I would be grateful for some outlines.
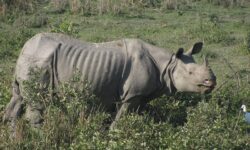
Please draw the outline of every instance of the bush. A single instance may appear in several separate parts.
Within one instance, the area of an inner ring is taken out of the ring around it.
[[[170,146],[173,141],[174,133],[179,131],[178,130],[166,122],[155,123],[153,118],[148,114],[141,115],[135,114],[131,114],[129,115],[123,116],[118,122],[116,130],[110,132],[109,135],[109,148],[112,149],[164,149],[171,148]]]
[[[77,26],[78,25],[72,22],[67,20],[68,19],[64,19],[62,20],[58,20],[56,23],[52,24],[51,25],[51,32],[59,33],[63,33],[74,37],[78,37],[79,30],[78,30]]]
[[[71,148],[69,149],[83,149],[81,148],[90,149],[105,149],[107,148],[109,143],[108,138],[109,140],[108,133],[108,127],[106,123],[105,125],[106,120],[110,118],[110,115],[103,112],[96,111],[92,111],[92,114],[86,119],[78,124],[74,132],[75,135],[73,140],[69,147]]]
[[[212,102],[207,103],[201,102],[198,107],[190,111],[189,110],[187,124],[183,127],[179,131],[175,140],[176,142],[172,146],[181,149],[249,149],[250,147],[248,136],[241,128],[235,128],[237,124],[236,123],[235,118],[229,118],[225,108],[219,107],[216,103]]]
[[[187,107],[192,106],[194,106],[203,98],[199,95],[193,95],[187,94],[179,93],[173,96],[163,96],[154,100],[150,102],[149,109],[148,111],[152,114],[149,115],[154,116],[154,120],[157,122],[167,122],[173,126],[174,127],[180,126],[185,124],[187,115],[186,111]]]
[[[24,83],[26,93],[24,97],[26,103],[38,103],[42,104],[47,108],[44,114],[44,124],[41,129],[31,128],[24,119],[19,119],[15,140],[11,141],[6,140],[10,135],[5,126],[0,129],[1,133],[0,140],[7,141],[2,144],[5,147],[19,149],[27,148],[32,149],[38,147],[42,149],[79,149],[83,148],[90,149],[185,149],[249,149],[250,147],[248,132],[249,128],[245,123],[242,115],[239,111],[241,103],[249,105],[247,99],[250,95],[248,88],[250,83],[245,82],[238,86],[238,80],[233,77],[228,78],[230,82],[226,82],[223,87],[219,87],[212,95],[205,96],[197,95],[178,94],[173,96],[163,97],[153,101],[149,105],[150,109],[146,110],[141,114],[134,113],[125,115],[117,122],[117,128],[112,131],[108,130],[110,123],[110,115],[102,111],[99,100],[89,92],[89,86],[76,75],[71,81],[63,84],[57,88],[56,96],[51,99],[52,91],[44,89],[49,87],[41,83],[41,73],[35,71],[36,78],[31,77],[31,80]],[[247,72],[241,71],[240,74],[242,82],[246,80],[245,76]],[[237,91],[235,87],[238,87]]]
[[[16,136],[15,141],[6,142],[4,146],[12,148],[35,148],[39,144],[39,148],[46,149],[56,149],[64,147],[69,147],[73,142],[73,140],[77,140],[76,136],[80,136],[78,131],[84,131],[85,128],[88,133],[93,126],[88,127],[89,122],[94,122],[93,125],[97,124],[100,118],[97,121],[96,118],[100,114],[95,115],[95,112],[101,111],[100,103],[98,99],[90,92],[88,84],[80,79],[77,75],[70,80],[70,81],[60,85],[57,89],[52,90],[48,83],[44,82],[43,76],[44,72],[38,68],[30,70],[30,80],[23,82],[23,102],[24,106],[30,105],[34,107],[41,107],[45,108],[44,115],[44,124],[41,129],[31,128],[25,120],[21,119],[17,124],[17,128],[15,134]],[[4,131],[5,135],[2,139],[7,139],[11,133]],[[55,96],[51,97],[55,92],[56,94]],[[96,130],[92,130],[93,132]]]

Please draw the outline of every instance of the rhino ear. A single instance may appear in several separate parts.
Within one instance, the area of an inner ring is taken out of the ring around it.
[[[186,54],[191,56],[192,55],[199,53],[202,49],[203,45],[203,42],[198,42],[194,44],[192,48],[189,49],[186,53]]]
[[[183,48],[179,48],[176,54],[177,59],[178,58],[181,58],[182,54],[183,56],[184,49]]]

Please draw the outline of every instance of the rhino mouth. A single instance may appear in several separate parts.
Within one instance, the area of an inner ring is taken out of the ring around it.
[[[199,88],[200,87],[212,88],[216,87],[214,85],[206,84],[198,84]]]
[[[202,87],[212,90],[215,88],[216,84],[216,82],[211,80],[205,80],[205,81],[197,85],[200,87]]]
[[[207,84],[198,84],[199,89],[200,87],[200,92],[203,94],[207,94],[212,92],[215,87],[215,85]]]

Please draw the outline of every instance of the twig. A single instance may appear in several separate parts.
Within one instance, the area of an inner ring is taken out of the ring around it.
[[[234,132],[238,124],[241,113],[241,111],[239,111],[239,114],[236,122],[233,130]]]
[[[228,82],[230,82],[228,81],[236,75],[234,74],[230,76],[228,80],[225,81],[217,87],[217,88],[213,91],[218,92],[219,89],[223,87],[223,85],[224,85]],[[236,73],[238,73],[237,71]]]
[[[237,87],[238,90],[241,85],[240,75],[238,71],[235,71],[228,61],[226,60],[228,59],[223,58],[224,61],[227,65],[229,69],[233,72],[236,79],[238,79],[238,85],[237,83],[238,87],[238,89]]]

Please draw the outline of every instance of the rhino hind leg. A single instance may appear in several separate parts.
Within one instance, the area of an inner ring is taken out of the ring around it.
[[[29,104],[26,109],[25,115],[25,119],[29,121],[31,125],[31,126],[36,127],[41,127],[43,121],[43,117],[42,116],[44,108],[43,109],[42,105],[37,103],[36,105]]]
[[[9,103],[8,103],[6,108],[5,111],[3,118],[3,121],[6,122],[10,121],[11,122],[15,122],[18,117],[20,117],[23,111],[22,96],[20,95],[20,91],[19,86],[17,81],[16,80],[13,84],[12,95],[12,97]]]

